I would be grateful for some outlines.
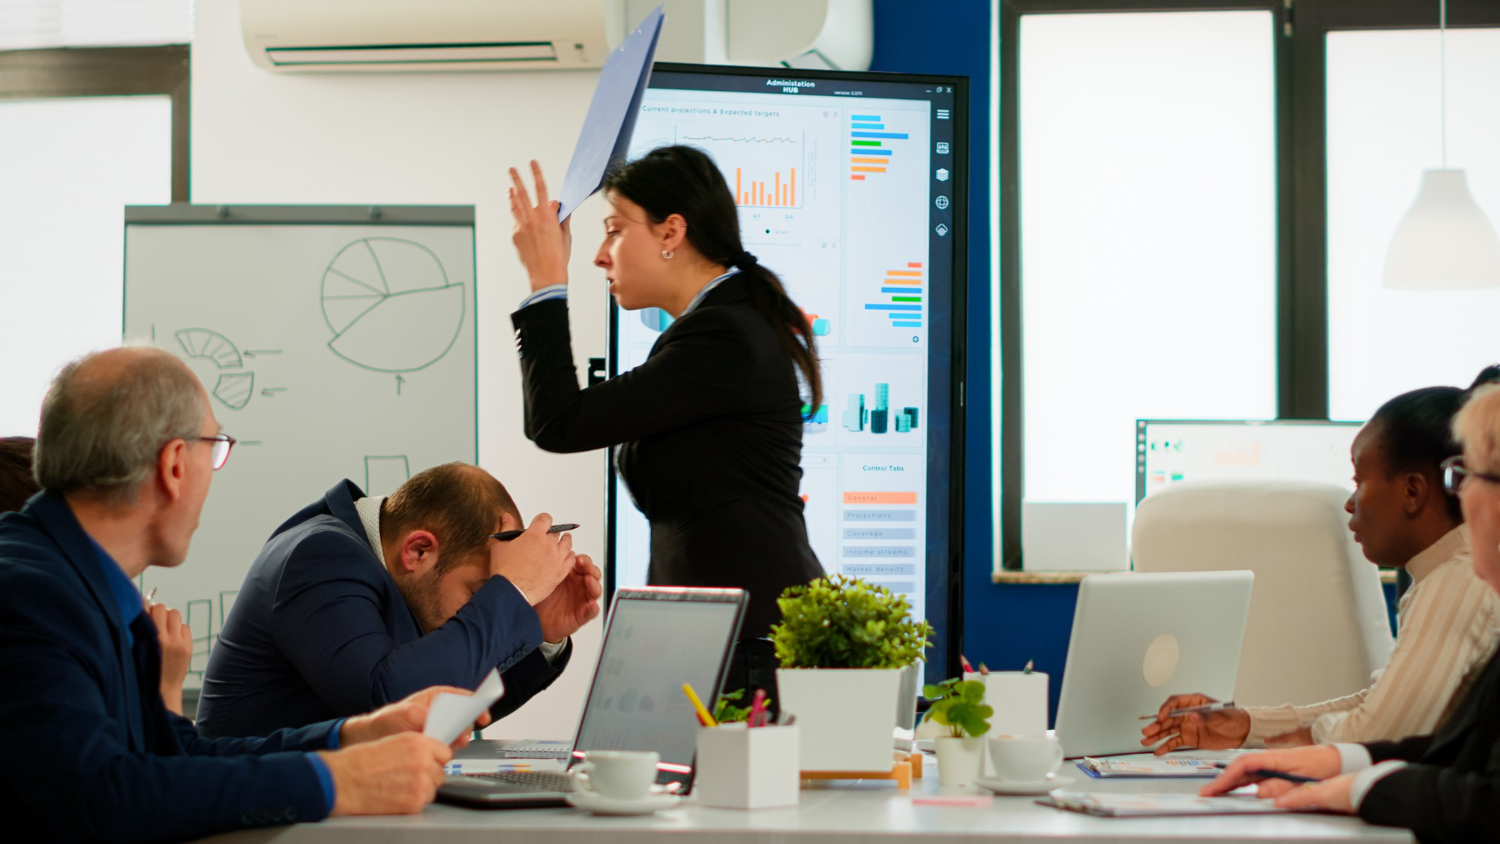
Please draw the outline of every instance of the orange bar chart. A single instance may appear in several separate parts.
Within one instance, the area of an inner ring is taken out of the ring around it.
[[[779,171],[774,172],[769,180],[746,178],[743,168],[735,167],[735,202],[738,206],[800,208],[797,193],[797,167],[792,167],[784,174]]]

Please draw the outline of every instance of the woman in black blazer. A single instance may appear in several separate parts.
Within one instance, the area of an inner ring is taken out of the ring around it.
[[[1498,650],[1470,687],[1462,701],[1434,735],[1356,745],[1328,745],[1242,756],[1201,793],[1219,795],[1244,784],[1260,781],[1261,796],[1275,796],[1279,806],[1355,814],[1372,823],[1410,828],[1422,843],[1500,841],[1500,654]],[[1500,593],[1500,384],[1476,385],[1471,396],[1455,418],[1453,431],[1464,446],[1463,457],[1445,461],[1445,486],[1459,496],[1470,532],[1475,574]],[[1314,777],[1325,781],[1296,788],[1278,780],[1262,780],[1260,772],[1270,770]]]
[[[641,366],[585,390],[578,387],[570,342],[565,288],[571,239],[534,161],[537,205],[514,170],[510,201],[516,222],[514,240],[534,291],[513,316],[524,381],[526,435],[549,452],[576,452],[617,445],[616,462],[634,500],[651,523],[649,582],[654,585],[744,588],[751,594],[749,607],[725,689],[774,688],[775,651],[765,638],[780,615],[775,600],[785,588],[806,583],[824,573],[808,541],[799,490],[803,408],[821,405],[822,386],[812,333],[806,317],[787,296],[778,278],[742,248],[735,200],[715,163],[695,147],[662,147],[610,174],[603,187],[610,209],[594,263],[605,271],[610,291],[624,310],[658,307],[675,317]]]

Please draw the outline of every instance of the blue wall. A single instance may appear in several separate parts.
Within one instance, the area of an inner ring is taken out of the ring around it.
[[[991,268],[990,139],[996,120],[990,113],[990,55],[992,26],[990,0],[935,0],[919,3],[902,0],[874,0],[875,46],[871,69],[881,71],[964,76],[970,79],[969,187],[966,425],[964,624],[962,634],[966,656],[997,668],[1017,668],[1033,657],[1039,670],[1055,670],[1059,680],[1076,590],[1065,587],[996,586],[990,579],[994,556],[991,463],[994,430],[990,416],[991,386],[990,347]],[[1054,659],[1052,643],[1054,629],[1062,631]]]

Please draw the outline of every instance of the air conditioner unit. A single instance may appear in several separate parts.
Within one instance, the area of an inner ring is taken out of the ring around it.
[[[599,68],[626,31],[625,0],[270,0],[241,0],[241,26],[247,50],[254,63],[272,71],[465,70],[491,69],[514,70]]]
[[[659,61],[868,70],[873,49],[872,0],[241,0],[241,27],[247,51],[256,65],[277,72],[597,69],[630,28],[660,3],[665,7],[666,20],[656,54]]]

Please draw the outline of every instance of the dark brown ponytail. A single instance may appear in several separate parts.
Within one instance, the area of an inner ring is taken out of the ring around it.
[[[734,199],[720,170],[707,154],[697,148],[679,145],[658,148],[608,174],[603,189],[617,193],[643,208],[655,224],[675,213],[687,220],[687,239],[704,258],[716,264],[736,267],[746,279],[752,305],[766,317],[800,372],[810,394],[804,418],[813,418],[823,401],[820,367],[812,330],[805,314],[788,296],[779,278],[743,249]]]

